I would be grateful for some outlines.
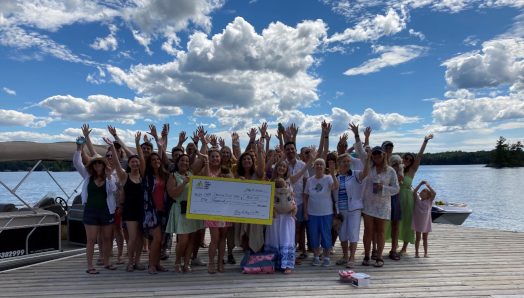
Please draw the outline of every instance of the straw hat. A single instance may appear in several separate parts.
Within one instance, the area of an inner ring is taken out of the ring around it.
[[[85,167],[87,168],[87,167],[91,166],[93,162],[99,160],[103,162],[106,166],[109,166],[109,164],[106,158],[101,156],[100,154],[95,154],[91,159],[86,165]]]

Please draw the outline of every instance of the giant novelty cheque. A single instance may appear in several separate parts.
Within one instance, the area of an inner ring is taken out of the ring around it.
[[[211,177],[191,176],[189,186],[188,208],[185,216],[190,219],[195,219],[257,224],[271,225],[273,212],[274,183],[270,182],[246,180],[247,181]]]

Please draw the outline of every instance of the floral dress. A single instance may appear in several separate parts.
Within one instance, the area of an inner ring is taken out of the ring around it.
[[[186,184],[181,194],[173,199],[174,201],[169,218],[167,226],[167,233],[185,234],[189,234],[197,231],[204,228],[203,221],[199,220],[187,219],[186,214],[182,214],[182,209],[181,202],[187,202],[189,187],[190,186]],[[185,178],[185,175],[182,175],[175,171],[173,174],[175,178],[178,185],[182,184]],[[191,172],[185,173],[189,176],[192,176]]]
[[[377,174],[376,167],[373,167],[368,176],[364,181],[364,186],[362,190],[362,198],[364,207],[362,213],[381,219],[390,219],[391,213],[391,196],[397,194],[400,188],[397,176],[395,170],[388,166],[387,171]],[[373,193],[373,181],[378,181],[383,184],[383,189]]]

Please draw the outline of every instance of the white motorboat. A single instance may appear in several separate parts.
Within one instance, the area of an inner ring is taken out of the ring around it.
[[[465,221],[472,212],[472,209],[467,206],[467,204],[461,203],[441,201],[434,201],[432,208],[432,222],[437,223],[447,224],[460,225]]]

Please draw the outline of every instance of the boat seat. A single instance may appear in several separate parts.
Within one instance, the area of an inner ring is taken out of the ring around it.
[[[77,195],[73,200],[72,206],[73,205],[80,205],[82,204],[82,200],[81,195]]]
[[[6,203],[0,203],[0,212],[11,212],[18,211],[18,210],[14,204]]]

